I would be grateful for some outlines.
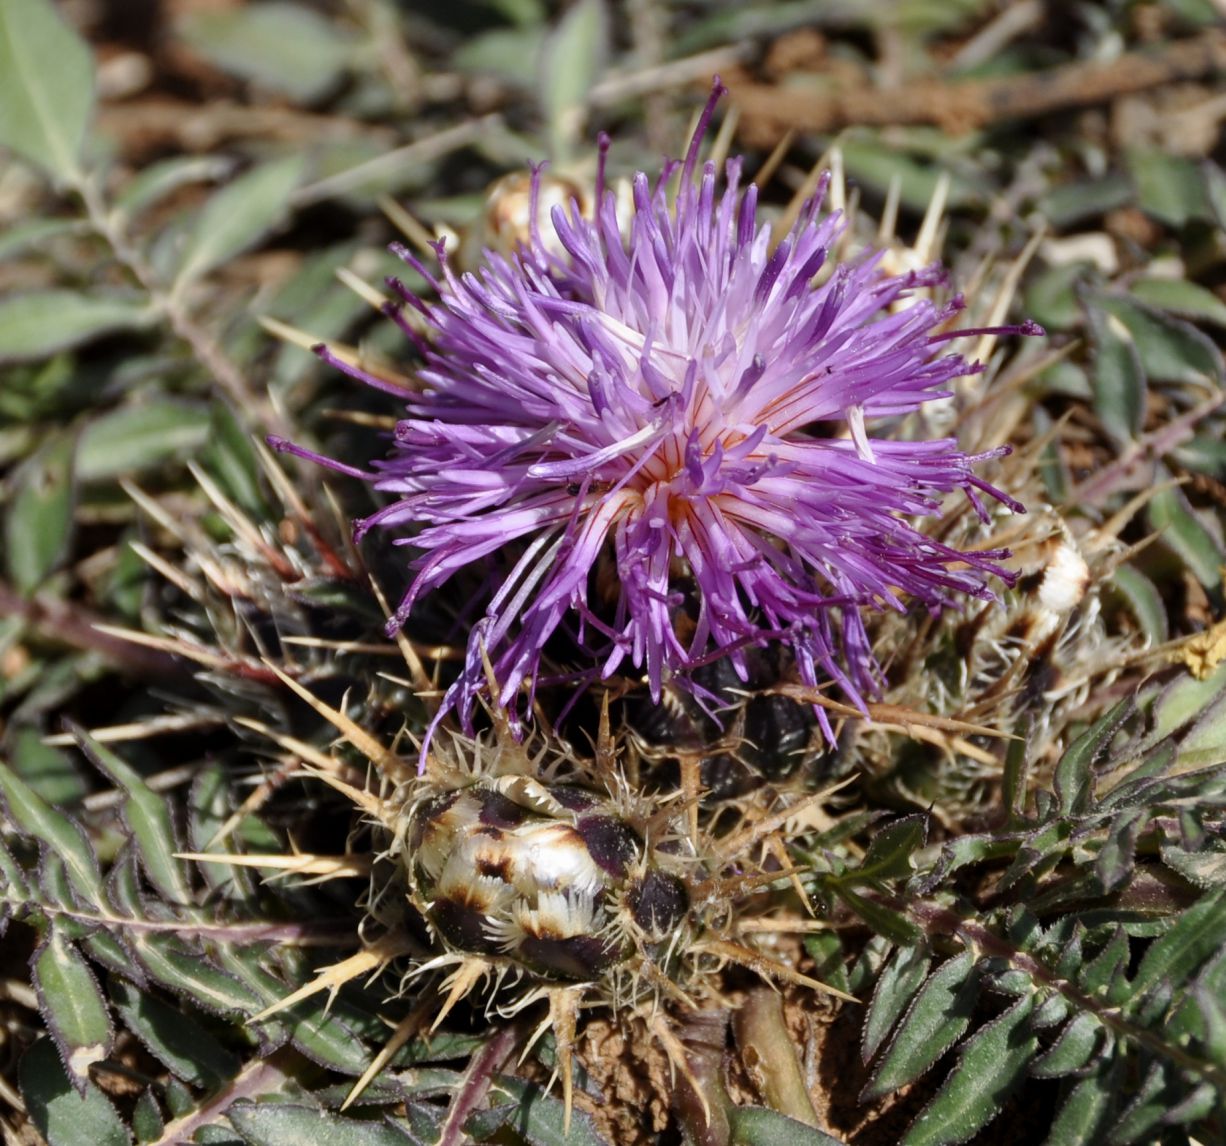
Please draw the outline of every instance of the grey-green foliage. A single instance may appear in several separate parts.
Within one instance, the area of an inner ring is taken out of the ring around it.
[[[1121,702],[1073,742],[1056,767],[1051,790],[1038,790],[1033,808],[992,832],[960,836],[938,849],[924,847],[917,815],[887,824],[860,865],[818,862],[828,869],[814,884],[821,897],[850,906],[893,947],[877,974],[862,1029],[862,1053],[868,1072],[862,1099],[873,1101],[935,1073],[944,1080],[916,1115],[903,1141],[908,1146],[964,1143],[998,1116],[1012,1098],[1040,1080],[1057,1082],[1052,1121],[1041,1129],[1052,1146],[1220,1140],[1226,1128],[1226,670],[1225,666],[1203,683],[1185,676]]]
[[[183,845],[174,822],[177,802],[157,794],[117,755],[82,733],[80,746],[113,781],[120,796],[119,824],[129,838],[104,873],[88,831],[78,819],[50,805],[8,767],[0,763],[4,838],[0,845],[0,931],[23,926],[38,936],[29,968],[48,1036],[26,1052],[19,1079],[28,1111],[51,1146],[132,1141],[96,1077],[113,1069],[116,1032],[127,1031],[166,1072],[167,1083],[150,1076],[133,1126],[140,1140],[161,1140],[168,1124],[187,1135],[225,1119],[253,1144],[289,1141],[286,1120],[237,1103],[272,1099],[305,1102],[318,1133],[341,1143],[372,1133],[368,1109],[328,1120],[324,1111],[341,1103],[349,1087],[312,1093],[337,1075],[352,1079],[366,1069],[386,1030],[373,1011],[351,998],[308,1000],[257,1023],[252,1018],[312,975],[302,945],[353,942],[355,921],[345,916],[331,920],[306,912],[290,891],[280,895],[240,878],[215,879],[174,857]],[[215,833],[232,807],[222,769],[208,767],[197,776],[188,802],[187,842],[199,848]],[[374,1090],[375,1107],[450,1090],[457,1081],[452,1071],[427,1067],[390,1073],[382,1091]],[[407,1121],[381,1121],[391,1141],[416,1142],[437,1117],[424,1106]],[[475,1040],[439,1038],[430,1049],[441,1061],[471,1052]],[[405,1065],[423,1057],[423,1044],[411,1043],[394,1062]],[[375,991],[367,1003],[377,1007],[382,992]]]

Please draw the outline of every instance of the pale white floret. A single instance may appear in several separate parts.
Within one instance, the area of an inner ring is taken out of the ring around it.
[[[604,873],[595,863],[582,839],[568,823],[529,823],[515,831],[512,842],[516,880],[527,880],[532,887],[549,891],[568,888],[590,896],[602,889],[606,881]]]
[[[1059,544],[1049,562],[1039,590],[1039,602],[1046,609],[1058,614],[1066,613],[1078,605],[1084,597],[1090,582],[1090,571],[1086,560],[1072,544],[1066,541]]]

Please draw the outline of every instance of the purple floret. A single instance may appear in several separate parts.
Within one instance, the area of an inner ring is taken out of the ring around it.
[[[802,681],[833,680],[858,707],[881,685],[862,610],[904,609],[909,599],[935,609],[965,596],[989,600],[991,577],[1009,582],[1001,549],[960,552],[916,528],[911,519],[938,514],[944,496],[962,489],[986,520],[980,492],[1022,513],[1022,507],[976,475],[974,465],[1008,449],[968,456],[952,438],[918,441],[870,437],[871,423],[914,411],[981,366],[940,350],[961,300],[938,306],[919,289],[944,283],[940,267],[889,276],[875,254],[823,270],[846,225],[839,213],[821,216],[817,197],[779,243],[756,218],[757,188],[739,188],[740,161],[726,164],[722,187],[713,163],[696,179],[698,148],[720,89],[718,85],[681,168],[675,202],[666,190],[676,164],[654,181],[637,174],[628,232],[600,175],[593,220],[555,208],[549,241],[534,226],[530,241],[509,258],[488,250],[476,274],[455,274],[439,245],[438,301],[426,301],[393,284],[429,325],[418,383],[387,458],[374,462],[373,482],[393,499],[356,530],[387,529],[420,553],[391,629],[404,625],[415,602],[472,564],[499,569],[483,617],[471,630],[465,667],[443,704],[467,725],[485,681],[484,652],[500,685],[496,703],[517,711],[524,685],[534,686],[544,644],[565,623],[604,677],[629,664],[644,672],[654,698],[666,681],[723,652],[743,675],[746,646],[778,640],[790,648]],[[617,572],[611,601],[595,600],[591,574],[604,554]]]

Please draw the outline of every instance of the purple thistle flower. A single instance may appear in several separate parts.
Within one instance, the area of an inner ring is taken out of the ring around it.
[[[397,252],[430,280],[438,301],[423,301],[394,280],[390,283],[431,329],[428,341],[412,336],[426,358],[390,455],[365,476],[395,499],[356,527],[358,536],[377,526],[418,550],[414,578],[389,628],[404,625],[415,602],[469,565],[503,561],[483,617],[471,630],[465,667],[443,704],[469,725],[487,654],[500,687],[497,704],[514,709],[522,685],[534,686],[543,645],[564,622],[608,676],[626,662],[643,671],[657,700],[664,680],[723,653],[743,675],[745,647],[778,639],[791,649],[801,679],[812,686],[829,677],[860,707],[881,683],[861,609],[903,609],[908,598],[936,609],[964,595],[991,599],[990,576],[1010,582],[1000,549],[965,553],[941,544],[910,521],[938,513],[943,496],[962,489],[986,521],[980,491],[1021,513],[1024,508],[976,475],[974,464],[1009,451],[967,455],[953,439],[909,441],[870,437],[870,423],[914,411],[981,366],[940,350],[962,301],[938,305],[914,291],[946,281],[939,266],[894,277],[881,271],[877,254],[823,270],[846,224],[839,214],[819,216],[820,194],[778,244],[756,219],[757,189],[739,187],[740,161],[727,163],[723,191],[712,163],[694,180],[700,144],[721,89],[718,82],[683,163],[674,203],[665,188],[677,165],[669,164],[654,185],[640,172],[633,181],[633,214],[626,232],[600,166],[593,219],[555,207],[548,242],[534,222],[529,241],[508,258],[488,250],[478,273],[456,275],[438,244],[438,279],[405,250]],[[607,609],[590,597],[589,578],[601,554],[612,555],[617,597]],[[369,384],[387,385],[319,349],[322,356]]]

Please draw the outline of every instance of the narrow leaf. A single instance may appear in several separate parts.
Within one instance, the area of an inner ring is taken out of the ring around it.
[[[1088,314],[1094,349],[1093,376],[1094,409],[1104,428],[1118,444],[1124,444],[1133,440],[1141,431],[1145,423],[1146,378],[1140,355],[1128,328],[1119,320],[1095,307],[1089,307]]]
[[[68,432],[52,438],[19,468],[12,481],[11,499],[4,517],[4,538],[8,575],[21,592],[31,594],[40,587],[66,554],[72,533],[75,501],[74,466],[75,437]]]
[[[912,873],[911,855],[927,841],[927,816],[918,813],[896,819],[874,832],[866,855],[854,874],[868,879],[899,879],[908,877]]]
[[[536,1085],[508,1076],[497,1076],[491,1088],[489,1102],[496,1108],[501,1107],[502,1122],[509,1122],[516,1134],[532,1146],[609,1146],[596,1130],[590,1115],[576,1109],[572,1115],[569,1134],[565,1131],[565,1113],[563,1104],[558,1098],[546,1094]],[[472,1128],[483,1112],[479,1112],[466,1122],[465,1131],[477,1137]]]
[[[300,103],[317,99],[334,87],[362,44],[339,20],[326,18],[306,5],[278,0],[268,0],[256,5],[184,9],[187,14],[177,22],[180,35],[192,48],[232,74],[285,94]]]
[[[184,863],[174,856],[179,849],[174,827],[165,801],[155,794],[138,774],[114,753],[95,740],[83,730],[74,728],[73,733],[82,751],[128,796],[123,805],[123,817],[130,829],[146,873],[153,884],[165,897],[180,904],[190,904],[192,897]]]
[[[231,1106],[227,1113],[230,1122],[251,1146],[302,1146],[306,1143],[316,1146],[426,1146],[418,1139],[388,1121],[373,1121],[332,1114],[313,1106],[277,1102],[257,1103],[242,1101]]]
[[[131,1139],[113,1106],[96,1084],[87,1079],[82,1095],[74,1091],[50,1039],[40,1039],[28,1049],[22,1059],[19,1076],[22,1095],[31,1119],[49,1146],[129,1146]]]
[[[90,1065],[109,1055],[113,1044],[113,1031],[108,1010],[94,974],[76,947],[68,941],[58,927],[52,927],[46,940],[36,952],[32,961],[33,981],[39,1000],[42,1014],[75,1089],[83,1095]]]
[[[40,359],[58,351],[65,350],[106,334],[146,327],[156,320],[156,315],[147,302],[111,296],[89,296],[69,290],[57,289],[17,295],[0,301],[0,363]],[[6,10],[10,5],[0,3],[0,11]]]
[[[1082,1013],[1075,1016],[1060,1033],[1052,1047],[1032,1064],[1031,1073],[1039,1077],[1060,1077],[1082,1069],[1090,1060],[1102,1044],[1104,1037],[1102,1025],[1093,1014]]]
[[[72,886],[86,903],[96,903],[100,890],[101,878],[95,853],[79,826],[48,805],[4,764],[0,761],[0,788],[12,819],[18,828],[41,842],[63,862]]]
[[[607,14],[602,0],[578,0],[566,13],[546,43],[540,87],[543,114],[549,129],[551,155],[555,162],[564,162],[584,126],[587,94],[600,76],[609,39]]]
[[[81,180],[80,152],[94,102],[94,67],[88,47],[57,13],[50,0],[5,0],[0,5],[0,145],[9,148],[64,183],[73,184]]]
[[[1207,288],[1182,278],[1144,278],[1132,283],[1131,294],[1148,305],[1170,312],[1191,320],[1208,321],[1226,328],[1226,304]]]
[[[208,439],[208,412],[203,406],[165,399],[155,400],[123,406],[87,423],[81,432],[76,457],[76,474],[80,481],[98,481],[137,473],[166,461],[189,459]]]
[[[910,1001],[928,973],[930,958],[927,948],[920,946],[906,946],[898,949],[878,978],[864,1023],[861,1052],[862,1060],[866,1063],[874,1056],[905,1007]]]
[[[1221,353],[1211,339],[1187,322],[1124,295],[1096,295],[1096,304],[1120,321],[1130,334],[1145,371],[1151,380],[1200,384],[1207,382],[1220,383],[1223,377],[1223,362]]]
[[[237,1013],[244,1016],[256,1013],[261,1007],[255,995],[232,977],[198,956],[192,955],[179,948],[177,940],[164,935],[146,934],[134,939],[133,947],[142,965],[154,979],[171,989],[186,996],[194,1005],[219,1013]]]
[[[194,1086],[210,1088],[238,1073],[239,1063],[202,1025],[189,1015],[119,978],[110,989],[117,1011],[126,1025],[155,1057],[180,1079]]]
[[[1021,998],[1003,1014],[976,1033],[966,1044],[940,1091],[915,1121],[904,1140],[904,1146],[942,1146],[965,1142],[998,1114],[1007,1099],[1022,1081],[1038,1043],[1028,1024],[1034,997],[1028,995]]]
[[[1093,766],[1097,758],[1105,749],[1132,711],[1132,703],[1129,698],[1116,704],[1109,712],[1076,740],[1065,753],[1057,765],[1054,780],[1054,787],[1058,798],[1060,810],[1066,814],[1082,812],[1088,807],[1093,787]]]
[[[1110,1058],[1104,1058],[1093,1072],[1073,1085],[1059,1110],[1046,1140],[1045,1146],[1096,1146],[1103,1141],[1102,1135],[1103,1125],[1115,1096],[1114,1064]]]
[[[1197,518],[1190,504],[1179,489],[1167,488],[1154,495],[1147,508],[1152,528],[1163,531],[1158,543],[1173,550],[1207,589],[1216,589],[1222,582],[1222,565],[1226,557],[1221,544]]]
[[[904,945],[915,945],[923,939],[923,933],[919,926],[902,914],[876,901],[860,895],[847,888],[836,886],[835,890],[839,897],[877,933],[895,944]]]
[[[238,178],[211,198],[200,215],[182,256],[175,286],[176,291],[256,243],[288,215],[290,195],[301,179],[302,161],[298,155],[262,164]]]
[[[930,975],[898,1026],[869,1085],[865,1089],[862,1100],[878,1098],[911,1082],[925,1073],[966,1032],[978,993],[979,977],[971,952],[966,951],[947,960]]]
[[[1206,895],[1185,911],[1173,927],[1151,945],[1140,965],[1132,985],[1134,993],[1139,997],[1164,977],[1177,984],[1189,978],[1204,961],[1220,949],[1226,930],[1226,888]]]
[[[165,1123],[159,1106],[150,1086],[141,1094],[133,1108],[132,1127],[138,1142],[143,1143],[153,1142],[162,1136],[165,1129]]]
[[[766,1107],[752,1106],[736,1106],[731,1109],[729,1117],[731,1132],[729,1146],[844,1146],[843,1142],[821,1130],[786,1116]]]

